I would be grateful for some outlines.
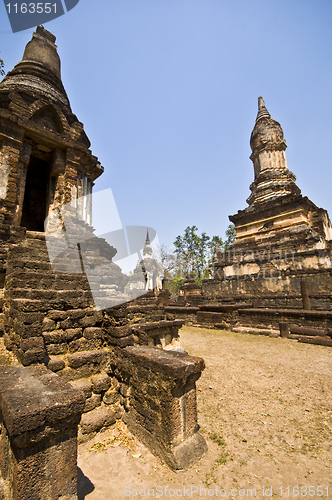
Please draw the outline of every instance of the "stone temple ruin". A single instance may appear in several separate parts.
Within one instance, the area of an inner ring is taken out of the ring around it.
[[[163,276],[162,276],[157,262],[153,257],[153,252],[150,240],[149,233],[147,230],[147,234],[143,251],[143,259],[137,263],[132,276],[130,276],[130,289],[133,290],[139,289],[150,290],[161,290],[162,286]],[[144,276],[144,280],[141,279],[142,271]]]
[[[173,469],[187,468],[206,452],[206,443],[198,431],[195,383],[204,368],[204,360],[190,356],[179,347],[178,331],[184,322],[167,310],[168,291],[149,291],[141,298],[126,302],[123,298],[113,307],[96,307],[96,298],[107,305],[115,290],[129,299],[137,297],[125,289],[129,279],[113,261],[116,250],[103,239],[95,237],[91,222],[91,193],[94,180],[103,173],[103,168],[89,149],[90,144],[82,125],[72,111],[60,77],[60,63],[54,36],[42,27],[38,27],[26,47],[22,60],[8,73],[0,84],[0,226],[1,328],[5,349],[17,361],[0,366],[0,408],[1,424],[0,447],[0,499],[76,499],[77,468],[76,464],[77,440],[86,441],[121,418],[134,434]],[[56,235],[56,227],[60,230],[63,240],[52,263],[47,245]],[[157,273],[145,264],[151,257],[146,250],[143,275]],[[67,238],[69,225],[75,238]],[[45,238],[45,218],[50,239]]]
[[[211,268],[211,279],[204,280],[201,289],[189,278],[178,301],[171,301],[167,290],[161,289],[162,277],[153,258],[148,233],[139,263],[132,276],[125,276],[116,262],[118,248],[102,237],[97,237],[92,226],[92,189],[94,181],[103,173],[103,168],[90,150],[90,144],[82,125],[72,111],[61,80],[59,59],[54,36],[42,27],[38,27],[19,62],[0,84],[0,329],[3,341],[0,371],[0,499],[77,499],[77,441],[85,442],[121,418],[136,436],[173,469],[186,469],[206,452],[206,443],[198,431],[195,383],[204,368],[203,359],[187,355],[180,346],[178,331],[185,321],[211,327],[229,328],[242,331],[286,336],[308,342],[332,345],[331,277],[332,269],[332,228],[327,212],[302,196],[294,175],[288,170],[285,153],[286,145],[280,124],[272,119],[261,97],[251,142],[254,176],[247,208],[230,217],[236,228],[236,238],[230,250],[222,254],[217,246]]]
[[[280,304],[296,305],[296,295],[298,291],[299,276],[305,277],[313,299],[319,304],[324,304],[324,293],[330,293],[331,251],[332,227],[327,212],[313,204],[307,197],[303,197],[295,182],[296,177],[288,168],[285,154],[286,144],[280,124],[271,118],[260,96],[257,118],[250,140],[252,152],[251,159],[254,165],[255,180],[250,186],[251,194],[247,200],[249,207],[228,218],[235,224],[236,238],[230,251],[223,255],[217,250],[212,267],[213,278],[224,281],[223,294],[232,293],[242,294],[244,298],[251,296],[254,289],[255,297],[273,294],[271,298],[276,302],[276,295],[281,294]]]
[[[174,304],[169,310],[175,313],[178,309],[178,317],[190,318],[202,325],[231,328],[237,331],[278,335],[279,328],[283,336],[290,336],[305,342],[332,345],[332,300],[332,228],[328,213],[303,196],[295,182],[296,176],[288,169],[285,152],[287,146],[281,125],[271,117],[261,96],[258,101],[258,113],[250,141],[252,152],[250,157],[254,165],[254,182],[250,185],[251,193],[247,201],[249,206],[229,218],[235,226],[236,238],[229,251],[222,253],[217,245],[210,271],[212,279],[204,280],[200,296],[196,295],[195,301],[189,300],[187,309],[180,311]]]

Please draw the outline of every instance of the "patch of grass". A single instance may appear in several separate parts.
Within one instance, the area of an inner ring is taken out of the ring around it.
[[[314,443],[304,442],[300,450],[301,453],[304,454],[310,453],[314,451],[316,447],[316,443]]]
[[[136,447],[136,441],[126,433],[126,429],[121,421],[117,421],[114,425],[110,427],[110,430],[114,432],[116,435],[111,436],[107,439],[103,441],[99,441],[94,444],[90,447],[88,451],[97,453],[101,452],[105,450],[109,447],[115,447],[121,445],[129,448],[130,450],[135,451]]]
[[[210,439],[214,442],[219,446],[227,446],[226,442],[224,441],[223,436],[215,432],[209,434]]]
[[[216,476],[214,475],[212,469],[210,472],[206,473],[206,477],[204,482],[206,486],[210,486],[211,484],[215,484],[217,480]]]
[[[226,452],[222,452],[219,456],[214,462],[209,472],[207,473],[206,474],[204,483],[208,486],[212,484],[212,483],[216,483],[217,479],[214,473],[214,472],[218,467],[227,463],[228,457],[228,453]]]
[[[226,464],[228,459],[228,453],[224,452],[216,459],[216,461],[214,463],[215,468],[219,467],[218,466]]]

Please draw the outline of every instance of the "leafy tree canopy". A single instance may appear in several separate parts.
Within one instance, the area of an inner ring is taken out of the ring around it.
[[[4,63],[2,59],[0,57],[0,76],[4,76],[5,74],[4,67]]]
[[[192,274],[200,280],[203,278],[208,277],[208,266],[213,256],[216,244],[217,242],[222,252],[226,251],[234,240],[235,238],[235,229],[233,224],[230,224],[226,231],[226,239],[225,243],[219,236],[213,236],[211,239],[204,231],[200,236],[197,232],[197,226],[188,226],[185,230],[183,236],[178,236],[174,242],[175,249],[175,253],[180,261],[181,261],[184,274]]]
[[[227,228],[225,233],[226,237],[226,240],[222,247],[220,247],[222,251],[227,251],[235,239],[236,233],[234,224],[229,224]]]

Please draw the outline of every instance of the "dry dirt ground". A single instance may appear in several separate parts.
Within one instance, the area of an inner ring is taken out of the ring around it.
[[[187,471],[173,472],[152,455],[146,448],[132,439],[125,427],[120,424],[86,444],[80,446],[78,464],[80,468],[79,499],[122,500],[126,498],[154,498],[190,498],[263,498],[332,499],[332,443],[331,439],[332,421],[332,348],[323,346],[303,344],[293,340],[242,334],[225,331],[185,327],[181,331],[181,343],[190,354],[204,357],[206,368],[197,384],[198,416],[201,432],[207,440],[209,451],[201,460]]]

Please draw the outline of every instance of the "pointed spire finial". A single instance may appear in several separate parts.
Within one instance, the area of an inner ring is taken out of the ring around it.
[[[152,256],[153,251],[151,247],[151,243],[150,241],[148,227],[147,229],[147,234],[145,243],[143,251],[143,258],[151,258]]]
[[[271,116],[266,107],[263,99],[260,95],[260,97],[258,97],[258,113],[256,118],[256,122],[262,118],[271,118]]]
[[[263,97],[259,96],[261,97],[258,97],[258,109],[260,109],[264,107],[265,107],[265,103]]]

